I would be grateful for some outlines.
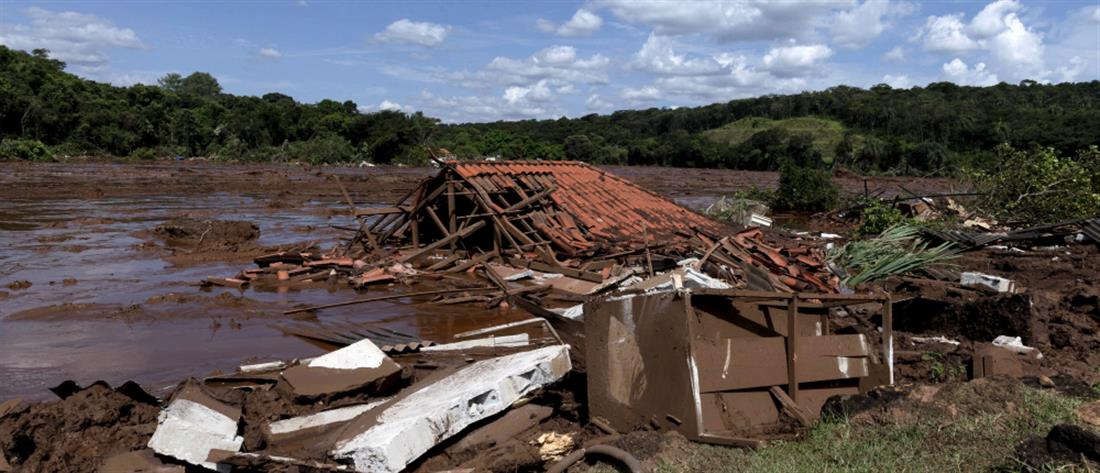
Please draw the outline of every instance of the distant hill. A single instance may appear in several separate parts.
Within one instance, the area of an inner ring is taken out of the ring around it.
[[[814,148],[820,152],[826,162],[832,162],[837,146],[845,135],[846,127],[838,121],[824,118],[808,116],[777,120],[759,117],[744,118],[720,127],[702,132],[703,136],[715,142],[734,147],[747,141],[754,135],[762,131],[776,128],[781,129],[791,134],[808,134],[812,139]]]
[[[328,100],[306,105],[278,92],[257,97],[226,94],[210,73],[168,74],[155,85],[118,87],[78,78],[42,49],[29,53],[0,46],[0,158],[49,159],[53,156],[89,154],[138,157],[203,156],[224,160],[279,160],[330,163],[334,162],[421,163],[427,160],[425,147],[447,148],[461,157],[498,156],[510,159],[571,159],[594,163],[772,170],[795,150],[820,153],[820,160],[863,171],[909,174],[951,174],[964,166],[991,166],[991,149],[1003,142],[1020,149],[1036,146],[1054,147],[1064,156],[1100,142],[1100,82],[1043,84],[1032,81],[973,88],[945,82],[899,90],[883,84],[866,89],[844,86],[791,95],[769,95],[695,107],[630,110],[572,118],[444,125],[420,112],[409,114],[391,111],[360,113],[355,102]]]

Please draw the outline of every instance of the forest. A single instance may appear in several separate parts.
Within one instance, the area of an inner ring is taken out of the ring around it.
[[[964,168],[982,169],[996,162],[995,147],[1004,143],[1019,149],[1044,147],[1069,156],[1100,141],[1100,81],[1047,85],[1031,81],[987,87],[969,87],[943,82],[900,90],[881,83],[868,89],[844,86],[791,95],[758,97],[694,107],[618,111],[608,115],[486,123],[446,124],[424,114],[387,111],[363,113],[354,101],[323,100],[310,105],[278,92],[257,97],[226,94],[211,73],[167,74],[154,85],[114,86],[83,79],[66,72],[64,63],[48,58],[48,51],[23,52],[0,45],[0,158],[46,160],[85,155],[142,159],[200,156],[219,160],[400,163],[417,164],[426,161],[425,147],[445,148],[462,158],[495,156],[506,159],[568,159],[594,163],[769,170],[777,170],[793,149],[812,156],[804,161],[817,168],[842,167],[862,172],[914,175],[951,175]]]

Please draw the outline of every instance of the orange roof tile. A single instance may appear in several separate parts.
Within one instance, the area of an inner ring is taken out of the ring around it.
[[[700,231],[713,235],[729,231],[724,225],[688,209],[619,177],[583,163],[570,161],[501,161],[497,162],[463,162],[447,163],[461,176],[468,181],[480,183],[491,182],[501,189],[515,188],[524,189],[533,194],[553,185],[557,186],[550,197],[560,209],[565,211],[569,220],[583,226],[590,240],[602,239],[612,246],[642,244],[646,234],[651,245],[677,240]]]

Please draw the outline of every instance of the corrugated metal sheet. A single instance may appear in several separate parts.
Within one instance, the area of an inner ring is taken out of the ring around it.
[[[501,189],[519,189],[531,196],[551,186],[557,186],[549,197],[566,215],[538,215],[540,222],[544,222],[556,239],[571,240],[573,246],[581,248],[588,246],[587,240],[613,242],[617,245],[628,244],[642,244],[647,234],[649,244],[665,243],[700,231],[712,235],[729,231],[722,224],[676,204],[631,182],[583,163],[570,161],[503,161],[499,162],[456,163],[452,165],[457,173],[465,179],[493,191]],[[576,231],[578,224],[583,225],[584,233]]]
[[[1087,221],[1082,225],[1082,229],[1083,233],[1095,243],[1100,244],[1100,218]]]

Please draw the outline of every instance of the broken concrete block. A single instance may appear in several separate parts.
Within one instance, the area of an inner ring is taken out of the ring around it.
[[[348,346],[313,359],[306,363],[290,367],[283,372],[277,388],[300,399],[308,399],[353,392],[362,392],[366,393],[381,392],[393,387],[400,378],[401,368],[387,356],[371,340],[365,339]]]
[[[351,420],[360,415],[388,401],[388,398],[365,404],[349,406],[323,411],[315,414],[290,418],[268,424],[265,430],[270,443],[275,444],[318,435],[329,429]]]
[[[211,398],[194,386],[183,389],[160,414],[157,428],[147,446],[157,453],[210,469],[216,469],[215,463],[206,461],[211,450],[239,451],[244,438],[237,435],[238,423],[241,413],[239,408],[229,406]]]
[[[430,449],[474,423],[504,410],[523,396],[564,376],[571,368],[567,345],[556,345],[535,350],[480,361],[415,391],[396,401],[371,419],[360,419],[349,425],[331,453],[337,459],[350,460],[358,471],[397,473]]]
[[[185,473],[185,467],[181,465],[166,464],[154,455],[154,451],[147,449],[117,454],[107,458],[97,471],[104,473]]]
[[[554,413],[552,408],[535,404],[527,404],[521,407],[511,410],[499,418],[466,434],[454,445],[454,449],[458,452],[502,444],[507,441],[516,437],[520,434],[535,427]]]
[[[1015,286],[1014,281],[1004,278],[977,272],[962,272],[960,283],[965,286],[975,286],[979,285],[988,287],[999,292],[1015,292]]]

